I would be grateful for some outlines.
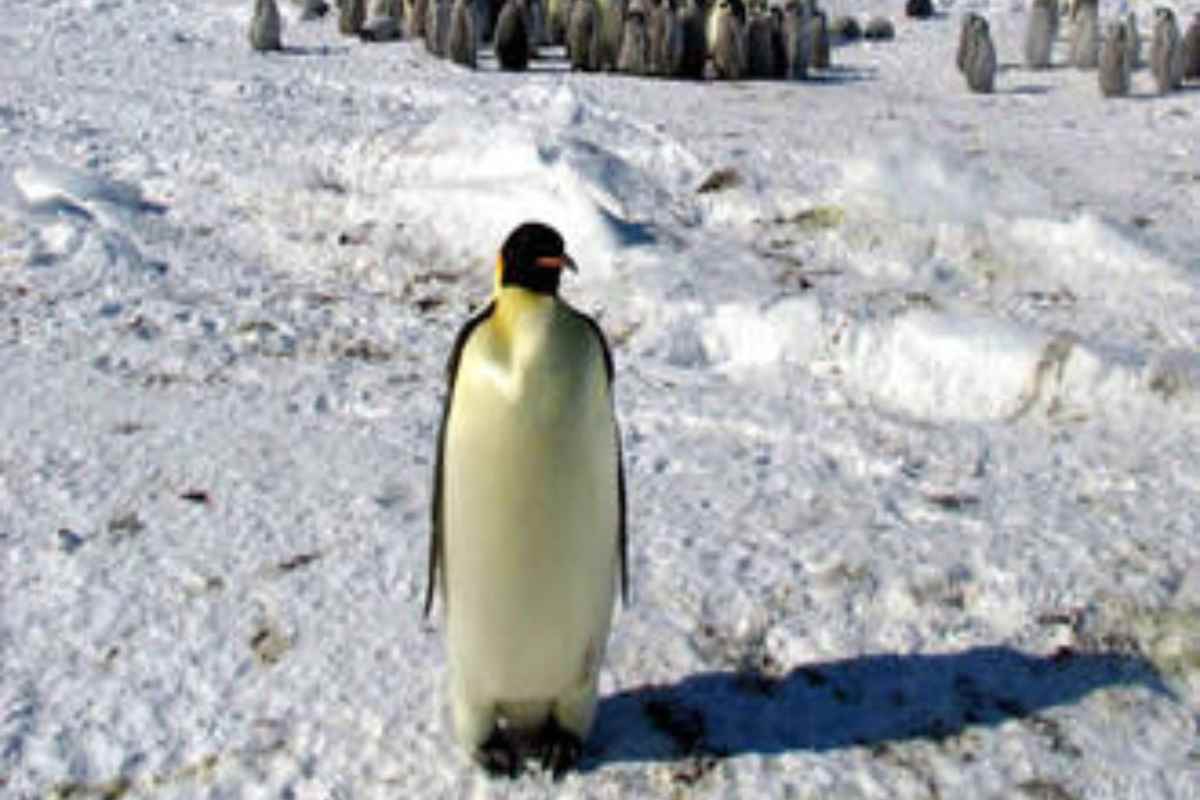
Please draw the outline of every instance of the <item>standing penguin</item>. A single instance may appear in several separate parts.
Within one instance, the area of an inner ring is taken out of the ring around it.
[[[1127,96],[1130,88],[1130,69],[1128,41],[1129,33],[1127,23],[1116,19],[1106,25],[1106,33],[1099,57],[1098,77],[1101,94],[1106,97]]]
[[[809,54],[809,66],[818,69],[828,69],[831,65],[831,47],[828,28],[828,18],[826,12],[816,6],[815,0],[810,0],[810,6],[808,12],[808,27],[811,40]]]
[[[275,0],[255,0],[254,10],[249,31],[249,38],[252,49],[261,52],[282,50],[281,33],[281,18]]]
[[[455,0],[451,12],[451,19],[447,45],[448,56],[451,61],[460,65],[475,69],[477,65],[477,39],[476,8],[474,0]]]
[[[1200,79],[1200,11],[1193,16],[1182,42],[1183,60],[1182,77],[1187,80]]]
[[[965,75],[967,66],[971,55],[970,50],[973,44],[973,34],[975,23],[983,18],[973,12],[968,12],[963,16],[960,28],[960,34],[956,54],[956,66],[959,72]]]
[[[671,62],[669,72],[670,76],[698,80],[703,79],[707,56],[707,46],[705,26],[705,12],[701,0],[682,0],[683,8],[676,18],[678,46],[670,50]]]
[[[806,5],[799,0],[790,0],[784,8],[784,32],[787,66],[786,77],[791,80],[801,80],[806,78],[810,57],[810,47],[811,37],[808,30],[810,22]]]
[[[575,268],[557,231],[537,222],[517,226],[501,247],[493,301],[462,327],[447,366],[448,386],[439,433],[433,484],[432,530],[425,615],[438,592],[444,609],[453,725],[458,742],[489,772],[515,775],[520,764],[519,745],[530,738],[556,779],[577,762],[596,712],[598,679],[618,589],[626,596],[625,511],[620,435],[614,410],[612,358],[599,325],[557,296],[562,270]]]
[[[1099,53],[1099,15],[1098,0],[1077,0],[1073,13],[1070,40],[1070,64],[1081,69],[1097,68]]]
[[[453,0],[428,0],[427,9],[427,17],[425,25],[425,40],[427,51],[436,56],[444,58],[448,55],[448,45],[452,5]]]
[[[365,0],[341,0],[339,11],[339,30],[342,34],[350,36],[357,36],[362,29],[366,16]]]
[[[768,9],[770,24],[770,36],[772,55],[773,78],[784,79],[788,77],[788,54],[785,33],[785,15],[784,8],[777,4],[771,4]]]
[[[649,46],[645,8],[641,0],[633,0],[628,7],[622,39],[622,46],[618,61],[618,70],[624,73],[634,75],[645,75],[649,73],[648,62],[648,52]]]
[[[501,10],[496,23],[494,40],[496,55],[501,69],[511,71],[522,71],[527,69],[530,55],[528,34],[525,23],[523,0],[507,0]]]
[[[1150,62],[1156,85],[1160,94],[1165,94],[1171,90],[1178,88],[1182,80],[1183,66],[1183,57],[1179,32],[1174,13],[1170,8],[1159,7],[1154,10],[1155,19],[1151,49]]]
[[[719,0],[714,22],[714,32],[711,47],[711,59],[715,76],[720,79],[737,80],[744,75],[746,62],[744,36],[742,26],[729,0]]]
[[[599,0],[598,6],[599,10],[600,36],[599,65],[601,69],[616,70],[618,66],[621,49],[628,0]]]
[[[1136,14],[1132,10],[1125,16],[1126,34],[1126,55],[1128,64],[1131,71],[1138,69],[1141,65],[1141,39],[1138,27]]]
[[[976,16],[971,21],[965,57],[964,72],[968,87],[974,93],[991,93],[994,89],[994,81],[997,64],[996,52],[990,34],[988,23],[984,18]]]
[[[427,6],[430,0],[405,0],[406,5],[404,16],[408,38],[419,39],[425,37],[425,28],[427,17]]]
[[[769,79],[775,77],[774,52],[772,38],[773,21],[769,11],[761,8],[751,13],[747,22],[745,40],[746,49],[747,77],[754,79]]]
[[[1045,69],[1051,65],[1051,56],[1053,44],[1057,36],[1060,16],[1057,0],[1033,0],[1026,27],[1024,43],[1024,51],[1026,66],[1032,69]]]
[[[599,70],[600,44],[600,24],[598,7],[595,0],[574,0],[568,20],[567,41],[567,48],[572,69],[593,72]]]

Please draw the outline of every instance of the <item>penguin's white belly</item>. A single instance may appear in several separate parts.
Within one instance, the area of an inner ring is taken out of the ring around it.
[[[464,357],[449,420],[443,465],[445,577],[448,649],[453,670],[475,699],[502,705],[549,701],[593,678],[605,648],[617,584],[619,511],[615,427],[603,372],[576,362],[565,379],[560,370],[532,366],[527,372],[508,372],[469,348]]]

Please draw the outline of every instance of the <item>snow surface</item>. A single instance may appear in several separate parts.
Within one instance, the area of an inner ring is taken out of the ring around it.
[[[363,45],[285,5],[285,54],[253,54],[246,41],[249,0],[13,0],[0,23],[0,706],[0,797],[389,797],[1200,798],[1200,95],[1195,87],[1159,98],[1142,68],[1130,99],[1101,101],[1094,73],[1019,67],[1025,11],[1010,2],[947,7],[933,21],[907,21],[896,2],[829,0],[829,12],[894,17],[897,40],[836,47],[834,69],[807,83],[696,84],[570,73],[552,56],[524,75],[464,71],[428,56],[420,44]],[[508,228],[533,216],[558,225],[582,268],[563,293],[601,321],[613,344],[629,486],[632,606],[619,612],[602,683],[604,696],[581,770],[555,785],[536,769],[516,782],[488,780],[455,748],[444,717],[440,626],[422,621],[431,461],[449,344],[461,321],[487,298],[495,250]],[[959,14],[988,13],[1002,63],[994,96],[970,95],[952,65]],[[1142,32],[1150,30],[1150,3],[1136,3]]]

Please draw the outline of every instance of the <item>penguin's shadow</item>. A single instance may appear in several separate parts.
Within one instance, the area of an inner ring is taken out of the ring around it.
[[[1047,709],[1076,702],[1095,691],[1117,687],[1140,687],[1177,701],[1148,660],[1125,653],[1086,653],[1064,650],[1052,656],[1034,656],[1004,646],[987,646],[950,654],[873,655],[800,667],[774,679],[755,672],[721,671],[695,674],[670,685],[648,685],[622,691],[601,701],[591,741],[582,766],[585,771],[616,763],[672,762],[689,757],[719,759],[746,754],[774,755],[795,751],[821,752],[855,746],[875,747],[916,739],[945,740],[971,728],[994,727],[1009,721],[1030,719],[1038,731],[1047,727],[1036,715]]]
[[[1005,89],[998,92],[999,94],[1032,96],[1049,94],[1051,91],[1051,87],[1045,85],[1029,84],[1020,85]]]
[[[314,46],[306,46],[286,45],[277,53],[282,56],[299,57],[315,57],[344,56],[350,52],[350,48],[346,46],[332,46],[328,45]]]
[[[827,68],[809,72],[807,79],[799,83],[810,83],[816,85],[837,85],[877,80],[878,69],[874,67],[852,67],[835,64]]]

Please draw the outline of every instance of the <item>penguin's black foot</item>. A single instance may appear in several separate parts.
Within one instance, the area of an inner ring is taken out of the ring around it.
[[[496,777],[516,778],[519,772],[520,762],[519,756],[509,739],[497,727],[475,753],[474,758],[489,775]]]
[[[551,773],[555,781],[559,780],[576,765],[582,754],[583,744],[579,737],[561,727],[552,716],[540,736],[539,755],[544,768]]]

